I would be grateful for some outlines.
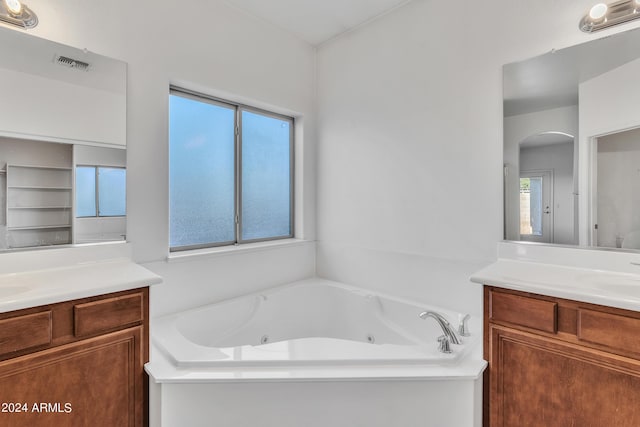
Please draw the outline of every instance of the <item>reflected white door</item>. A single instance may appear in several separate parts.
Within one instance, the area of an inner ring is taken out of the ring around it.
[[[541,171],[521,171],[520,176],[520,236],[521,240],[528,241],[553,243],[553,172],[549,170]]]

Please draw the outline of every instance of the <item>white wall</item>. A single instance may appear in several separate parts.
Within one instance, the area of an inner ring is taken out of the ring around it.
[[[318,53],[318,274],[471,312],[481,312],[480,287],[469,284],[467,277],[476,268],[495,259],[495,243],[502,238],[502,65],[612,33],[608,31],[589,36],[579,31],[577,22],[592,3],[586,0],[559,1],[489,1],[474,9],[468,3],[416,0],[384,17],[321,47]],[[634,23],[613,31],[628,30]]]
[[[530,147],[522,148],[520,152],[520,171],[545,170],[551,170],[553,174],[553,243],[560,244],[574,244],[574,210],[573,165],[574,161],[573,152],[573,142],[569,142],[536,147]]]
[[[67,144],[51,143],[10,138],[0,137],[0,169],[4,170],[7,163],[15,165],[42,166],[68,168],[72,168],[72,145]],[[2,191],[6,190],[3,187]]]
[[[632,232],[640,232],[640,128],[635,130],[609,135],[598,139],[597,170],[597,221],[598,225],[597,240],[598,246],[615,247],[620,247],[623,238]]]
[[[74,145],[74,161],[75,165],[97,165],[101,166],[126,167],[126,150],[117,148],[109,148],[84,145]]]
[[[578,106],[569,106],[507,117],[504,118],[504,151],[503,162],[507,169],[504,181],[505,195],[505,212],[506,218],[505,223],[505,237],[509,240],[520,240],[519,227],[519,206],[520,144],[528,137],[551,131],[566,133],[575,137],[578,135]],[[574,211],[572,206],[572,216]],[[573,235],[571,241],[573,242]]]
[[[579,120],[580,124],[579,135],[579,193],[586,197],[580,197],[579,214],[580,244],[591,244],[591,233],[593,220],[591,213],[592,200],[590,193],[593,184],[590,170],[595,166],[592,164],[593,142],[594,137],[600,136],[633,128],[640,126],[640,85],[630,84],[640,73],[640,58],[579,85]]]
[[[314,270],[315,258],[313,248],[296,246],[274,250],[269,256],[270,264],[265,266],[254,253],[234,255],[236,269],[225,268],[224,263],[200,257],[174,264],[165,263],[168,252],[168,89],[171,82],[191,89],[208,91],[212,94],[294,115],[300,124],[296,136],[297,197],[296,212],[296,235],[313,241],[315,228],[315,160],[314,121],[315,53],[313,48],[281,30],[232,8],[222,1],[184,0],[179,6],[147,0],[132,2],[123,9],[121,2],[103,2],[30,0],[28,6],[38,14],[40,22],[31,34],[110,56],[128,62],[127,111],[127,167],[128,171],[127,214],[127,238],[133,243],[133,259],[166,276],[165,283],[152,289],[152,304],[156,314],[183,309],[184,303],[201,305],[234,294],[240,294],[311,274]]]

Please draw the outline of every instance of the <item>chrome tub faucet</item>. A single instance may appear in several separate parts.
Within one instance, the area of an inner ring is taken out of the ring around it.
[[[434,319],[440,326],[442,330],[444,335],[438,338],[439,346],[439,350],[444,353],[451,353],[452,351],[449,344],[460,344],[462,343],[460,339],[457,335],[454,328],[450,324],[443,316],[438,313],[431,311],[425,311],[421,313],[420,312],[419,317],[424,320],[429,317]]]

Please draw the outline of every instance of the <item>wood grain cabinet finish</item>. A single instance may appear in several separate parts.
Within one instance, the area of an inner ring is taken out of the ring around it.
[[[104,427],[137,427],[148,425],[147,393],[147,379],[143,366],[148,360],[148,289],[144,288],[13,312],[0,314],[0,328],[7,321],[17,322],[21,319],[35,319],[44,332],[30,326],[37,344],[27,349],[12,352],[13,356],[1,355],[4,360],[0,361],[0,427],[62,427],[81,426]],[[30,341],[21,336],[11,340],[21,343]],[[4,336],[0,334],[0,351],[6,343]],[[48,329],[49,342],[43,338]],[[47,328],[45,317],[50,320]]]
[[[640,341],[635,337],[640,329],[640,313],[631,311],[495,288],[486,286],[485,291],[485,359],[489,361],[489,369],[485,372],[484,427],[541,426],[640,427]],[[555,313],[555,328],[539,327],[549,325],[550,311]],[[505,309],[509,314],[505,316],[500,315]],[[510,307],[503,307],[508,300]]]
[[[553,333],[557,332],[557,303],[498,292],[492,292],[490,295],[490,309],[489,317],[493,321],[509,322],[518,325]]]
[[[47,310],[39,313],[20,315],[2,320],[0,320],[0,354],[5,355],[10,355],[20,351],[37,347],[50,345],[52,337],[52,320],[51,311]]]
[[[123,326],[139,324],[143,319],[143,297],[141,293],[109,298],[102,300],[79,304],[74,305],[74,328],[75,336],[79,337],[92,335],[123,327]]]

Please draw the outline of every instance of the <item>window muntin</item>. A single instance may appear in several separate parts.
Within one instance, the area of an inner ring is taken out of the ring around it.
[[[293,237],[293,118],[245,106],[229,103],[172,87],[170,94],[169,130],[170,140],[170,250],[174,251]]]
[[[121,167],[116,167],[80,165],[76,167],[76,217],[82,218],[89,217],[114,217],[126,215],[126,169]]]

